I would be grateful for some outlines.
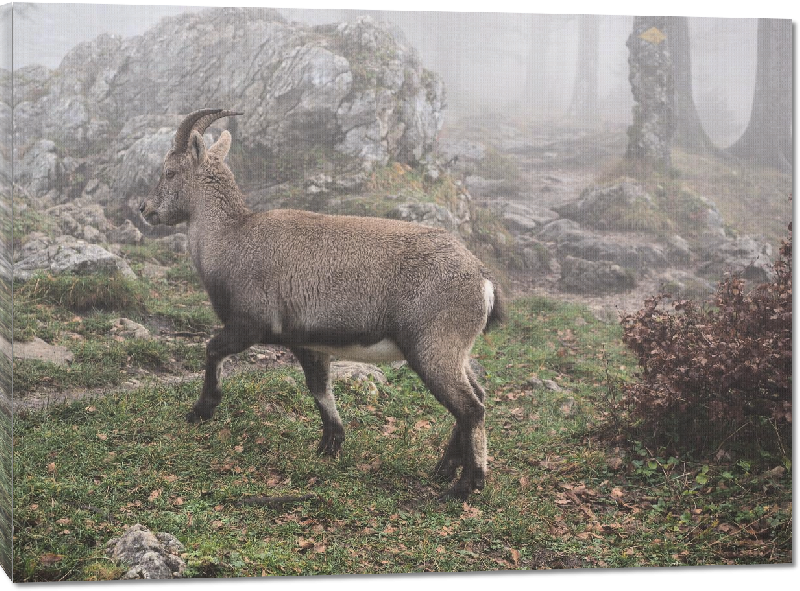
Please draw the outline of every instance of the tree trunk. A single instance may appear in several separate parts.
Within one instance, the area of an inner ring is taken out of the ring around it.
[[[792,114],[792,25],[790,20],[772,19],[759,19],[756,79],[750,121],[741,138],[728,149],[729,153],[737,158],[748,159],[751,163],[772,166],[786,172],[791,172],[793,167],[792,135],[793,131]]]
[[[580,33],[577,68],[571,103],[567,115],[572,122],[582,126],[596,126],[600,125],[598,102],[598,68],[599,46],[599,17],[595,15],[582,15],[580,19]]]
[[[674,97],[673,67],[665,33],[668,17],[650,16],[636,16],[634,20],[632,32],[626,43],[629,50],[629,79],[635,103],[633,110],[633,123],[628,129],[628,145],[626,155],[627,160],[649,167],[653,165],[663,168],[671,166],[671,148],[674,131],[673,101]]]
[[[675,130],[672,144],[691,151],[702,152],[715,150],[714,146],[702,126],[693,98],[690,47],[689,24],[687,17],[667,17],[666,29],[667,41],[672,60],[674,75],[674,112]]]
[[[547,57],[547,51],[550,41],[550,26],[548,22],[548,16],[535,15],[525,15],[530,21],[530,29],[526,70],[525,87],[524,92],[531,104],[532,109],[537,116],[548,115],[550,98],[546,69],[544,67]]]

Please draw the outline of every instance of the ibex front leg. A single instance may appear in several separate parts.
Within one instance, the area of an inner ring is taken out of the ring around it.
[[[345,437],[343,424],[337,410],[332,390],[330,375],[330,355],[307,349],[297,348],[292,350],[303,368],[308,388],[313,396],[321,416],[323,427],[323,434],[318,449],[319,453],[332,456],[337,456]]]
[[[258,341],[251,328],[238,325],[227,325],[208,342],[206,350],[206,363],[204,385],[200,396],[186,417],[188,422],[195,423],[212,418],[215,409],[221,401],[222,393],[219,385],[222,363],[227,357],[245,350]]]

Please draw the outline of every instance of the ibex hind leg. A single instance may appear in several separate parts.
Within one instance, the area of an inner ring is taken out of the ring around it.
[[[466,499],[473,491],[482,489],[485,483],[486,463],[486,442],[484,426],[484,405],[473,388],[464,362],[457,360],[448,361],[439,359],[429,364],[415,360],[409,362],[438,401],[443,404],[456,419],[456,425],[443,457],[437,466],[443,475],[454,474],[458,466],[462,467],[461,475],[445,496],[461,499]]]
[[[458,423],[456,423],[442,457],[434,468],[433,473],[434,476],[444,481],[452,481],[455,477],[458,468],[462,466],[463,460],[462,435]]]
[[[215,408],[220,404],[222,396],[220,385],[222,362],[229,356],[243,351],[256,343],[258,339],[251,328],[234,325],[225,325],[208,343],[206,349],[206,359],[204,385],[199,397],[186,417],[188,422],[195,423],[212,418]]]
[[[322,420],[323,428],[322,438],[318,447],[318,453],[335,457],[339,454],[345,435],[343,424],[337,410],[332,388],[330,376],[330,354],[299,348],[291,350],[299,361],[303,369],[307,385],[314,399]]]
[[[458,468],[462,466],[464,454],[462,443],[462,434],[457,422],[456,423],[442,457],[435,467],[433,472],[434,476],[450,482],[455,476]],[[468,363],[465,367],[467,377],[473,392],[482,404],[485,399],[485,392],[477,380]]]

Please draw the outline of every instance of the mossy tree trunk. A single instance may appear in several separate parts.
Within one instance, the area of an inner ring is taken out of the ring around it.
[[[629,79],[635,103],[633,110],[633,123],[628,129],[628,143],[626,158],[631,162],[648,167],[668,168],[671,164],[671,148],[675,128],[674,119],[674,72],[666,34],[668,17],[658,16],[636,16],[634,20],[633,29],[626,43],[629,50]]]

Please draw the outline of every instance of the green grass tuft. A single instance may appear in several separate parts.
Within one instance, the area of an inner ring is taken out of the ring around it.
[[[60,275],[42,274],[37,275],[22,285],[19,291],[22,297],[34,303],[62,307],[77,312],[84,312],[94,310],[140,311],[144,309],[144,292],[137,282],[126,278],[118,273],[101,273],[90,275],[80,275],[64,274]]]

